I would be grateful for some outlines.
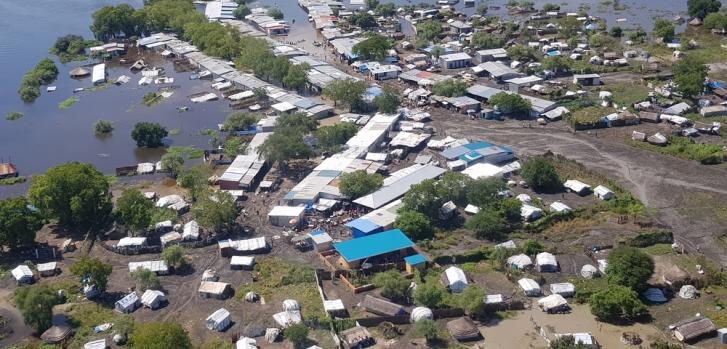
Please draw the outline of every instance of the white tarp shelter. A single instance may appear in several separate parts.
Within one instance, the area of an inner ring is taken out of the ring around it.
[[[521,278],[518,282],[519,287],[523,290],[524,294],[529,297],[537,296],[541,295],[541,289],[539,285],[535,280],[528,278]]]
[[[521,205],[521,217],[526,221],[532,221],[537,219],[541,217],[543,213],[542,209],[538,208],[538,207],[526,204]]]
[[[191,240],[198,240],[199,238],[199,229],[200,231],[199,224],[194,220],[193,220],[189,222],[185,224],[184,224],[182,236],[182,239],[186,241]]]
[[[19,265],[11,271],[11,273],[18,283],[31,283],[34,279],[33,274],[30,268],[26,265]]]
[[[565,298],[558,294],[553,294],[548,296],[547,296],[538,300],[538,306],[545,312],[554,312],[563,310],[568,308],[568,303]]]
[[[148,289],[142,294],[141,301],[142,305],[149,308],[153,310],[160,308],[161,306],[166,300],[165,294],[161,291]]]
[[[556,201],[552,203],[549,207],[552,212],[565,213],[569,212],[573,209],[567,205],[559,201]]]
[[[599,270],[594,266],[589,264],[585,264],[581,269],[581,276],[586,279],[593,279],[594,277],[598,277],[600,274]]]
[[[119,300],[115,304],[115,310],[121,313],[127,314],[132,312],[136,310],[140,303],[140,300],[136,292],[132,292],[127,295]]]
[[[553,254],[546,252],[541,252],[536,255],[536,266],[539,272],[558,272],[558,264],[556,258]]]
[[[270,223],[275,226],[288,227],[293,226],[297,226],[300,222],[302,218],[305,211],[305,206],[275,206],[268,214],[268,218]]]
[[[569,179],[570,180],[566,180],[563,186],[570,191],[582,196],[586,194],[590,191],[591,187],[591,186],[582,182],[577,180]]]
[[[463,270],[455,266],[451,266],[445,270],[445,277],[447,282],[447,286],[451,292],[455,293],[459,293],[463,292],[466,287],[468,287],[468,282],[465,274]]]
[[[595,196],[602,200],[609,200],[615,196],[615,193],[608,188],[604,186],[600,185],[596,186],[593,191]]]
[[[254,257],[250,256],[232,256],[230,261],[230,265],[232,269],[244,269],[249,270],[253,268],[255,262]]]
[[[558,294],[564,297],[570,297],[574,295],[575,293],[575,288],[574,284],[568,282],[564,282],[562,283],[556,283],[550,284],[550,288],[551,294]]]
[[[508,258],[506,264],[512,268],[521,269],[519,270],[525,269],[530,267],[534,264],[533,263],[530,257],[524,254],[520,254],[509,257]]]
[[[432,310],[426,307],[425,307],[419,306],[421,307],[416,307],[412,310],[410,318],[411,323],[415,323],[419,321],[427,319],[432,320],[433,318],[433,314]]]
[[[209,330],[221,332],[225,330],[231,323],[230,312],[224,308],[220,308],[206,318],[205,323],[206,326]]]

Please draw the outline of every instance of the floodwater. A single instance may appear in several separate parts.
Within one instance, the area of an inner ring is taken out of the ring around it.
[[[189,81],[189,73],[174,73],[169,63],[159,62],[179,86],[172,97],[155,106],[145,107],[140,104],[143,94],[157,90],[157,85],[137,86],[140,76],[130,74],[125,67],[110,65],[107,71],[111,79],[124,74],[132,76],[130,84],[75,94],[71,91],[78,87],[90,87],[89,79],[75,80],[68,78],[68,72],[75,67],[89,62],[57,63],[60,71],[58,80],[51,85],[57,86],[57,91],[48,94],[42,87],[42,95],[33,103],[23,103],[16,92],[23,75],[44,57],[50,57],[48,50],[58,36],[70,33],[90,38],[91,14],[100,7],[127,2],[136,7],[141,6],[143,0],[38,0],[34,1],[4,0],[0,3],[0,58],[3,76],[0,80],[0,117],[11,111],[23,112],[24,118],[14,121],[0,120],[0,157],[7,161],[10,157],[23,175],[42,173],[49,167],[69,161],[90,162],[105,173],[112,173],[115,167],[159,159],[163,150],[138,149],[130,138],[130,130],[137,121],[152,121],[160,123],[170,129],[179,129],[181,133],[168,137],[171,145],[205,147],[208,139],[198,134],[201,129],[214,128],[230,111],[225,101],[191,105],[187,97],[194,92],[210,91],[209,82]],[[619,18],[626,18],[619,25],[627,27],[641,23],[648,29],[654,17],[671,18],[685,8],[685,1],[630,0],[620,2],[627,10],[614,12],[612,5],[599,5],[599,0],[583,0],[589,3],[593,14],[604,17],[612,24]],[[278,39],[294,43],[319,57],[325,58],[330,55],[323,48],[314,46],[312,42],[322,40],[307,19],[307,15],[295,0],[262,0],[250,6],[279,6],[292,26],[290,35]],[[94,136],[91,126],[99,119],[112,120],[115,128],[112,136],[101,138]],[[59,110],[58,103],[74,95],[80,98],[77,104],[66,110]],[[491,14],[506,16],[504,8],[505,0],[487,1],[489,6],[502,6],[499,11],[490,10]],[[467,8],[461,0],[454,8],[469,14],[473,13],[480,4]],[[394,0],[399,5],[418,4],[422,1]],[[177,113],[177,106],[192,106],[189,112]],[[577,10],[578,2],[570,2],[564,9]],[[561,3],[561,1],[536,0],[536,8],[547,2]],[[8,188],[0,188],[1,195]]]
[[[663,336],[658,329],[651,325],[645,324],[635,324],[628,326],[617,326],[596,321],[587,305],[572,305],[572,311],[567,314],[548,314],[541,311],[535,304],[532,309],[518,312],[512,317],[490,325],[479,328],[484,336],[487,348],[496,349],[525,348],[548,348],[547,343],[535,326],[545,329],[546,333],[555,334],[588,332],[592,334],[603,348],[635,348],[621,342],[620,338],[623,332],[637,332],[644,342],[643,347],[648,347],[648,343]]]

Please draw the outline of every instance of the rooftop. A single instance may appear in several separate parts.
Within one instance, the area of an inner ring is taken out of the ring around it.
[[[356,261],[412,247],[415,245],[400,229],[394,229],[388,231],[342,242],[334,244],[334,247],[343,258],[349,262]]]

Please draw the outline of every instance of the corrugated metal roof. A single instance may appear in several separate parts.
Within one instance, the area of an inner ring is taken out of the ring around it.
[[[411,247],[415,245],[400,229],[394,229],[388,231],[334,244],[334,247],[338,252],[346,261],[350,262],[372,257],[392,252]]]

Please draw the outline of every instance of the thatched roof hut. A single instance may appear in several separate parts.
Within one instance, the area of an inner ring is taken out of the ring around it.
[[[58,344],[63,343],[66,339],[70,337],[72,333],[71,327],[64,325],[54,325],[47,330],[41,335],[41,339],[46,343],[51,344]]]
[[[466,317],[462,317],[448,322],[446,326],[452,337],[460,341],[469,341],[478,340],[481,338],[481,334],[479,330],[472,320]]]
[[[78,78],[83,77],[90,75],[90,71],[87,69],[81,67],[77,67],[69,72],[70,77],[74,78]]]
[[[405,310],[401,305],[368,295],[366,295],[364,299],[359,306],[368,312],[379,315],[384,316],[399,316],[407,314]]]
[[[710,319],[706,317],[693,317],[669,326],[677,340],[684,342],[693,340],[716,331],[716,327]]]

